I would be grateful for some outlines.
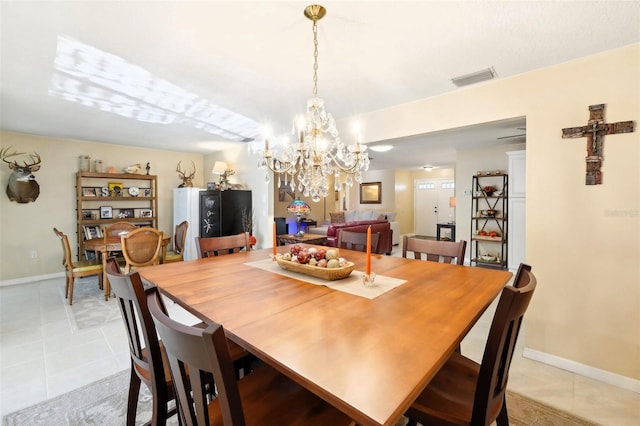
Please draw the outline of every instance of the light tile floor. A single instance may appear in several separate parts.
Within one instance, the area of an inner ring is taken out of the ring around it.
[[[59,287],[64,286],[64,278],[19,285],[0,287],[0,416],[35,403],[48,399],[125,369],[129,367],[128,343],[122,323],[117,321],[101,326],[74,332],[66,312],[64,299]],[[612,386],[522,357],[520,347],[516,353],[510,370],[509,389],[545,403],[605,425],[640,425],[640,394]],[[495,302],[482,317],[462,343],[462,352],[476,360],[481,358],[487,333],[495,307]],[[171,314],[187,322],[193,321],[190,315],[173,304],[168,304]],[[522,330],[519,341],[524,341],[526,330]]]

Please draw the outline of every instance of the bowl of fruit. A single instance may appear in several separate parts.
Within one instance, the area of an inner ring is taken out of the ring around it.
[[[293,245],[288,252],[276,255],[276,260],[279,266],[284,269],[327,280],[337,280],[345,278],[349,276],[355,267],[354,263],[340,257],[337,249],[330,249],[311,247],[303,247],[299,245]]]

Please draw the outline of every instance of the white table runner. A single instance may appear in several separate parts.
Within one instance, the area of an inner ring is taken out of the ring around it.
[[[376,274],[374,286],[369,287],[365,287],[362,282],[362,278],[363,272],[354,270],[349,277],[343,279],[332,281],[322,279],[291,271],[282,269],[277,262],[268,257],[267,259],[245,263],[248,266],[257,268],[274,273],[293,278],[309,283],[317,285],[323,285],[332,289],[340,291],[365,298],[372,299],[387,292],[400,285],[404,284],[407,280],[403,280]]]

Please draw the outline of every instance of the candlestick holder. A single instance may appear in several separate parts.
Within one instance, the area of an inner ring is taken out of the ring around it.
[[[372,272],[373,273],[368,274],[364,273],[362,275],[362,279],[364,287],[373,287],[375,284],[375,280],[376,274]]]

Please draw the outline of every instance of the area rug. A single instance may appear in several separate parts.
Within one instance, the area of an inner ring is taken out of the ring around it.
[[[53,425],[59,426],[66,425],[70,426],[91,425],[118,426],[125,425],[129,371],[123,371],[68,393],[4,416],[2,426]],[[507,400],[510,423],[513,426],[596,426],[597,424],[532,400],[513,392],[508,391]],[[142,384],[138,406],[136,424],[143,424],[151,418],[151,398],[147,388]],[[173,426],[179,424],[175,415],[166,423]],[[402,425],[406,422],[402,421],[397,424]]]
[[[117,304],[114,299],[104,300],[104,291],[99,288],[97,277],[87,277],[82,279],[76,279],[74,287],[73,304],[69,305],[68,300],[64,298],[64,284],[59,287],[61,297],[63,301],[72,330],[75,331],[97,326],[101,326],[113,321],[122,321],[120,312]]]

